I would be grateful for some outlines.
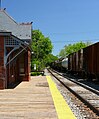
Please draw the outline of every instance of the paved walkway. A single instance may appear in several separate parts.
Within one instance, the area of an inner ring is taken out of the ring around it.
[[[57,119],[57,116],[53,102],[53,101],[48,85],[46,78],[47,77],[43,77],[39,76],[41,77],[32,77],[30,81],[28,82],[23,82],[18,85],[15,89],[12,89],[0,90],[0,119]]]

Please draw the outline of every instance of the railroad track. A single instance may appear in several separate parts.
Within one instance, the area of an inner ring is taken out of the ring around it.
[[[75,82],[73,79],[73,81],[69,79],[70,80],[65,80],[68,79],[64,77],[56,72],[53,71],[49,69],[48,70],[59,82],[71,92],[78,98],[86,105],[88,105],[86,106],[90,108],[90,110],[92,110],[98,117],[99,115],[99,91],[94,92],[96,91],[95,90],[91,88],[90,88],[87,86],[83,84]]]

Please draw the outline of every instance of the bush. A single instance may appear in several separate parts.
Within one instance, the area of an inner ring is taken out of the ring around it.
[[[42,75],[42,72],[31,72],[31,76],[37,76]]]

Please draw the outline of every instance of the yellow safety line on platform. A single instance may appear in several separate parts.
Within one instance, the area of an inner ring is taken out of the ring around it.
[[[58,90],[55,84],[52,80],[50,76],[46,76],[50,89],[54,103],[58,116],[58,119],[76,119],[76,118],[71,110],[66,102],[63,97]]]

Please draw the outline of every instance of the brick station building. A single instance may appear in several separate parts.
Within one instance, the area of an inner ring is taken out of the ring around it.
[[[9,87],[11,85],[21,81],[29,81],[30,79],[30,58],[31,54],[30,45],[31,41],[32,27],[32,23],[25,23],[19,24],[14,21],[6,12],[4,9],[1,9],[0,12],[0,89],[4,89]]]

